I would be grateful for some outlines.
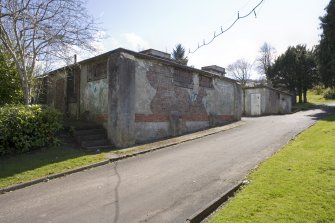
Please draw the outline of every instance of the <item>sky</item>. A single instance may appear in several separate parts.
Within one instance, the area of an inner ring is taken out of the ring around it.
[[[207,42],[213,37],[214,32],[218,33],[222,29],[228,28],[237,17],[239,12],[241,16],[246,14],[254,8],[261,0],[172,0],[165,1],[159,0],[87,0],[87,7],[89,14],[96,18],[102,29],[100,35],[104,36],[103,42],[97,43],[100,53],[109,51],[120,47],[136,51],[140,51],[151,48],[170,53],[178,43],[182,44],[187,52],[195,50],[203,41]],[[259,53],[259,49],[265,41],[276,48],[277,56],[286,51],[287,47],[305,43],[310,48],[319,43],[321,31],[319,17],[325,14],[325,8],[330,0],[264,0],[263,4],[255,10],[257,14],[238,21],[231,29],[214,40],[210,45],[200,48],[193,54],[188,54],[189,65],[199,68],[203,66],[214,65],[225,67],[239,59],[244,59],[253,64]],[[252,76],[257,79],[256,72]]]

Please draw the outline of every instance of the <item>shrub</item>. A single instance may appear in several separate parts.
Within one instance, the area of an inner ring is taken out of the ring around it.
[[[328,88],[326,89],[325,89],[323,93],[323,97],[326,99],[335,99],[335,88]]]
[[[322,95],[323,94],[325,89],[324,86],[318,85],[316,87],[315,85],[312,89],[313,92],[317,95]]]
[[[57,141],[55,136],[56,132],[60,130],[61,126],[61,114],[52,108],[39,105],[23,106],[25,105],[6,105],[0,108],[0,156],[7,154],[14,154],[21,153],[47,146],[54,144]]]

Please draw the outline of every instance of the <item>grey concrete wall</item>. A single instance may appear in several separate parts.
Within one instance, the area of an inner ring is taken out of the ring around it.
[[[279,111],[281,114],[285,114],[293,112],[292,111],[292,98],[293,100],[292,96],[283,94],[281,94],[280,97],[280,103],[279,107],[280,105]]]
[[[136,141],[135,124],[135,60],[129,55],[121,53],[118,53],[111,56],[108,63],[108,90],[109,88],[108,97],[108,136],[112,143],[117,147],[126,147],[134,145]]]
[[[251,109],[252,105],[251,104],[251,95],[254,94],[259,94],[260,96],[261,108],[261,114],[259,115],[281,114],[286,114],[291,112],[292,104],[292,97],[289,95],[271,88],[264,87],[260,87],[258,88],[247,88],[242,91],[244,91],[243,95],[244,105],[244,115],[248,116],[252,116]]]

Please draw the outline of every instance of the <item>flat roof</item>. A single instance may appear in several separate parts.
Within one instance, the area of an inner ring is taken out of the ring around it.
[[[121,48],[117,48],[117,49],[110,51],[104,53],[97,56],[93,57],[83,60],[71,65],[62,67],[52,71],[47,74],[47,75],[55,73],[71,67],[87,63],[105,58],[106,58],[113,54],[122,53],[126,53],[134,56],[140,58],[150,60],[154,60],[164,64],[170,65],[192,72],[196,72],[209,77],[215,77],[226,80],[230,82],[233,82],[238,84],[236,80],[226,77],[222,76],[203,70],[192,67],[187,66],[176,62],[174,60],[161,58],[162,57],[157,57],[152,55],[146,54],[139,52],[135,52],[127,49]]]

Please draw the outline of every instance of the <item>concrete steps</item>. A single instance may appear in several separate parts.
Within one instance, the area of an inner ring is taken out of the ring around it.
[[[88,151],[97,152],[102,151],[100,150],[112,149],[112,146],[109,141],[107,137],[107,133],[106,131],[102,126],[95,123],[84,121],[79,121],[78,120],[67,123],[70,128],[71,130],[72,128],[72,133],[75,140],[82,148]]]

